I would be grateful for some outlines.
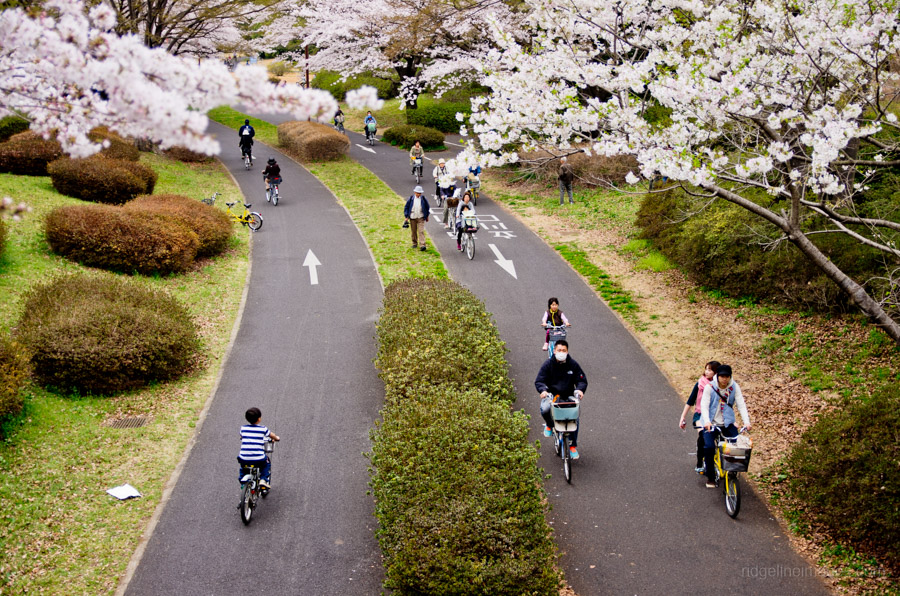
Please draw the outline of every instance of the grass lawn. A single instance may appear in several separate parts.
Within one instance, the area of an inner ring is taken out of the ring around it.
[[[25,411],[19,419],[5,426],[5,438],[0,446],[0,502],[0,593],[112,594],[163,491],[164,486],[195,429],[197,417],[213,387],[234,324],[249,265],[249,238],[246,229],[236,228],[227,253],[198,263],[196,269],[180,276],[135,278],[140,282],[167,290],[189,308],[201,333],[202,352],[194,372],[176,381],[112,397],[62,396],[30,384],[25,390]],[[9,222],[10,237],[0,264],[0,310],[4,332],[14,326],[22,310],[22,291],[56,273],[87,269],[50,253],[41,233],[44,216],[57,206],[83,203],[55,193],[48,178],[0,175],[0,194],[27,202],[35,210],[19,222]],[[156,193],[176,193],[201,198],[218,189],[228,201],[241,195],[219,163],[188,165],[145,153],[141,161],[159,171]],[[114,429],[104,425],[104,421],[125,415],[149,416],[148,425],[133,429]],[[144,497],[122,503],[105,494],[106,488],[130,482]]]
[[[255,139],[272,146],[278,146],[277,126],[268,122],[246,115],[228,106],[223,106],[212,109],[208,113],[208,117],[212,120],[224,125],[237,131],[240,127],[244,125],[244,120],[249,119],[251,124],[255,130]]]
[[[401,100],[396,98],[385,101],[382,109],[373,111],[373,115],[376,119],[380,133],[390,127],[406,124],[406,111],[401,109]],[[344,102],[340,106],[345,114],[345,128],[351,130],[362,133],[364,129],[364,119],[368,110],[350,110]],[[435,99],[429,94],[424,94],[418,97],[418,107],[425,107],[441,102]]]

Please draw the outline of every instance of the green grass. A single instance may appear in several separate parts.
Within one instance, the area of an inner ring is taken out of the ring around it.
[[[592,262],[586,253],[573,244],[558,244],[553,246],[575,270],[587,279],[590,286],[597,291],[606,303],[634,325],[641,325],[635,314],[639,308],[626,290]]]
[[[202,341],[202,355],[194,372],[176,381],[112,397],[64,397],[30,384],[24,391],[25,409],[21,417],[3,426],[6,438],[0,445],[0,502],[0,593],[112,594],[160,497],[164,486],[196,425],[197,417],[212,388],[233,327],[248,268],[249,238],[247,231],[236,227],[230,248],[223,256],[199,262],[196,270],[180,276],[137,278],[142,283],[165,289],[188,306],[198,326]],[[47,178],[5,175],[0,175],[0,194],[26,201],[34,210],[24,220],[10,224],[10,240],[0,266],[0,305],[3,329],[9,329],[20,316],[22,290],[56,273],[84,268],[50,253],[41,233],[43,216],[56,206],[82,203],[55,193]],[[218,189],[228,201],[241,195],[219,163],[188,165],[145,154],[141,159],[160,173],[157,192],[203,197]],[[150,416],[150,424],[138,429],[113,429],[101,424],[106,419],[130,414]],[[128,482],[144,494],[140,499],[120,503],[104,493],[106,489]]]
[[[255,139],[274,147],[278,145],[277,126],[268,122],[246,115],[227,106],[221,106],[211,110],[206,114],[210,119],[223,125],[234,129],[236,134],[240,127],[244,125],[244,120],[249,119],[251,124],[255,130]]]

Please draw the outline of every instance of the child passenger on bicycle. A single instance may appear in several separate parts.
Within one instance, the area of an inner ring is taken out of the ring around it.
[[[261,466],[260,479],[260,487],[270,489],[271,462],[265,452],[265,444],[266,440],[279,441],[279,437],[270,431],[267,427],[260,424],[261,418],[261,412],[259,408],[253,407],[246,410],[245,417],[249,424],[242,426],[240,430],[241,440],[241,447],[237,459],[240,464],[240,479],[248,472],[245,466],[250,465]]]
[[[464,218],[467,216],[475,216],[475,212],[474,207],[471,202],[471,196],[469,192],[466,192],[456,207],[456,211],[455,215],[456,219],[457,237],[457,247],[459,251],[463,251],[461,243],[462,235],[465,231]],[[449,206],[450,200],[449,198],[447,203]]]
[[[701,404],[698,398],[702,396],[707,385],[711,382],[721,364],[717,361],[711,361],[706,363],[704,372],[695,384],[685,405],[679,421],[679,426],[683,431],[686,426],[686,416],[690,408],[694,407],[694,412],[692,420],[692,427],[698,431],[697,445],[696,464],[695,471],[699,474],[704,474],[704,441],[701,427],[699,423],[701,416]]]
[[[551,326],[571,326],[567,318],[559,308],[559,302],[557,297],[551,297],[548,301],[548,308],[545,312],[542,319],[542,326],[546,327]],[[542,350],[547,351],[549,346],[549,329],[546,330],[545,341]]]
[[[281,178],[280,167],[277,163],[274,157],[269,157],[266,168],[263,171],[263,175],[265,179],[266,187],[267,192],[270,188],[270,183],[281,184]]]
[[[705,465],[707,479],[706,488],[716,488],[714,458],[716,446],[716,439],[719,434],[727,438],[737,437],[739,433],[736,423],[734,407],[738,407],[744,426],[748,431],[751,427],[751,422],[740,387],[732,378],[732,368],[728,365],[722,363],[717,370],[716,374],[704,390],[701,402],[701,423],[703,427]]]

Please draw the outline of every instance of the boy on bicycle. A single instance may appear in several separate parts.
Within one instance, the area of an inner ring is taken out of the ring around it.
[[[540,412],[545,422],[544,437],[551,437],[553,422],[551,412],[551,407],[555,397],[559,396],[561,400],[567,400],[570,396],[581,400],[588,384],[585,374],[578,363],[568,355],[568,342],[562,339],[556,342],[553,358],[545,360],[535,380],[535,388],[540,393],[541,401]],[[573,460],[578,459],[577,444],[578,429],[577,425],[570,446],[570,455]]]
[[[738,436],[739,432],[735,424],[735,417],[734,406],[738,408],[745,427],[748,431],[751,427],[750,419],[740,387],[732,378],[732,369],[729,365],[721,364],[718,368],[715,376],[705,388],[702,396],[700,410],[704,442],[704,453],[707,481],[706,488],[716,488],[714,457],[716,446],[716,439],[719,434],[727,438],[732,438]]]
[[[239,481],[248,471],[244,466],[251,465],[261,466],[261,474],[260,487],[270,489],[271,462],[266,454],[264,445],[267,440],[280,441],[279,437],[270,431],[267,427],[260,424],[261,418],[261,412],[259,408],[253,407],[246,411],[245,418],[249,424],[242,426],[240,430],[241,440],[241,448],[237,459],[240,464]]]
[[[267,162],[267,166],[263,171],[263,175],[265,179],[266,187],[267,192],[270,188],[270,183],[280,184],[281,180],[280,167],[277,163],[274,157],[270,157]]]

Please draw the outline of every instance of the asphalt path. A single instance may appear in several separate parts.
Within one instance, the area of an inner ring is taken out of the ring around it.
[[[541,465],[552,477],[545,483],[552,508],[550,515],[567,581],[580,596],[607,594],[773,594],[809,595],[830,593],[808,562],[796,553],[759,496],[745,485],[739,517],[734,521],[726,514],[721,490],[707,489],[693,468],[696,434],[677,430],[677,418],[684,403],[652,360],[617,317],[552,248],[501,207],[481,196],[476,209],[483,228],[478,233],[474,260],[456,251],[455,236],[446,233],[435,212],[426,227],[454,279],[476,293],[494,316],[506,345],[520,407],[532,414],[531,440],[541,439]],[[556,296],[573,326],[569,332],[570,352],[586,372],[590,384],[583,402],[579,446],[581,457],[574,465],[572,485],[566,483],[550,440],[543,438],[534,378],[545,357],[540,319],[550,296]],[[409,197],[414,186],[407,153],[380,142],[369,148],[361,134],[350,133],[350,156],[372,171],[402,197]],[[430,197],[434,185],[427,165],[423,185]],[[288,119],[260,113],[259,117],[276,124]],[[428,157],[450,157],[458,148],[451,146],[449,151]],[[736,378],[740,381],[740,363],[734,363]],[[753,416],[753,395],[747,400]],[[697,362],[698,377],[704,363]]]
[[[251,279],[242,321],[216,394],[184,468],[126,591],[134,595],[211,595],[245,593],[275,593],[312,596],[380,593],[383,576],[371,497],[366,496],[368,435],[383,400],[383,388],[373,367],[375,322],[383,293],[371,255],[349,215],[311,174],[279,153],[256,144],[257,161],[251,171],[245,171],[236,144],[237,132],[212,124],[213,132],[224,139],[223,162],[236,178],[248,202],[265,217],[262,229],[253,236]],[[264,423],[282,438],[273,456],[273,490],[257,509],[251,524],[245,527],[240,520],[237,454],[244,411],[253,405],[261,408]],[[277,155],[284,179],[277,208],[266,203],[261,171],[269,154]],[[314,276],[305,265],[310,249],[320,263]]]

